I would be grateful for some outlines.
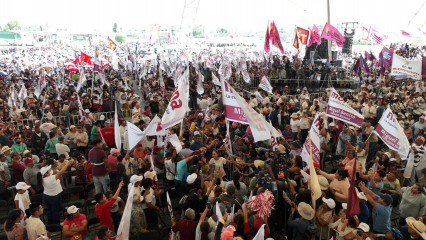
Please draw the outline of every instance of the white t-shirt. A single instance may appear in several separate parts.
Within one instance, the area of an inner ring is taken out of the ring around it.
[[[176,170],[175,164],[172,160],[168,159],[167,160],[166,158],[165,163],[166,179],[170,181],[173,181],[175,177],[175,168]]]
[[[300,120],[298,119],[295,120],[291,119],[290,122],[290,124],[292,132],[298,132],[298,127],[300,127]]]
[[[22,206],[24,207],[24,211],[25,210],[29,209],[29,207],[31,203],[29,195],[28,190],[26,191],[22,194],[17,193],[15,196],[14,200],[20,202],[19,205],[20,206],[22,201]]]
[[[32,216],[27,220],[26,224],[26,228],[28,237],[29,240],[34,240],[38,238],[38,235],[46,235],[47,232],[44,223],[39,219],[41,218],[33,218]]]
[[[63,154],[65,155],[65,159],[70,159],[69,152],[70,152],[70,148],[66,145],[61,143],[56,143],[58,144],[55,144],[56,151],[59,157],[62,153]]]
[[[49,196],[55,196],[62,192],[63,190],[59,179],[56,179],[55,175],[53,175],[43,178],[43,183],[44,191],[43,193]]]
[[[142,208],[144,209],[149,208],[146,205],[146,203],[150,203],[155,206],[156,202],[155,193],[154,195],[154,190],[151,188],[150,187],[149,194],[144,197],[145,202],[143,203]],[[143,192],[143,190],[141,193],[142,196]]]
[[[213,158],[212,157],[209,163],[211,164],[213,163],[215,164],[215,168],[216,170],[223,169],[225,164],[226,164],[226,159],[222,157],[221,157],[217,160],[216,160]]]

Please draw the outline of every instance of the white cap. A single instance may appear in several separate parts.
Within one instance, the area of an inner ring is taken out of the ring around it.
[[[71,206],[67,208],[67,213],[69,214],[73,214],[75,213],[80,209],[78,208],[74,205]]]
[[[334,200],[330,198],[331,199],[324,198],[323,196],[322,200],[323,202],[327,204],[327,205],[330,209],[334,209],[336,205]]]
[[[130,179],[130,183],[135,183],[143,180],[143,176],[136,175],[132,175]]]
[[[40,170],[41,175],[44,176],[47,172],[51,170],[51,165],[47,165],[49,166],[42,167]]]
[[[370,229],[369,225],[363,222],[361,222],[357,228],[362,230],[363,232],[367,233],[371,230]]]
[[[342,203],[342,208],[346,210],[347,208],[347,203]]]
[[[189,184],[193,184],[197,178],[197,174],[195,173],[192,174],[187,177],[187,183]]]
[[[24,156],[28,153],[30,153],[30,151],[28,150],[24,150],[23,152],[23,156]]]
[[[390,157],[389,162],[397,162],[397,159],[395,158],[391,158]]]
[[[332,121],[329,125],[329,127],[334,127],[335,125],[334,121],[333,123]]]
[[[99,119],[100,120],[102,121],[105,120],[105,116],[103,115],[101,115]]]
[[[84,112],[86,113],[90,113],[90,110],[89,109],[85,109]]]
[[[199,135],[201,135],[199,131],[195,131],[194,134],[194,136]]]
[[[25,182],[21,182],[17,183],[17,184],[15,188],[18,190],[27,190],[32,186],[27,185]]]

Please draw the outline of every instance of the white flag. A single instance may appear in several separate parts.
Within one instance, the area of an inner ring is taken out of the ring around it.
[[[229,86],[234,94],[235,98],[244,114],[247,118],[255,143],[256,142],[267,140],[270,140],[271,136],[269,129],[265,123],[266,121],[262,115],[258,113],[250,106],[247,103],[231,86]]]
[[[257,91],[256,90],[255,95],[256,99],[260,102],[259,103],[263,104],[264,100],[263,96]]]
[[[248,72],[246,63],[244,62],[241,66],[241,73],[243,77],[243,80],[248,84],[250,84],[250,76]]]
[[[128,146],[129,150],[133,149],[145,136],[144,132],[141,131],[138,127],[133,124],[129,122],[127,122],[127,128],[128,142]]]
[[[40,96],[42,91],[47,84],[45,78],[44,70],[43,70],[40,77],[38,82],[36,86],[34,92],[34,94],[38,99],[39,97]]]
[[[27,99],[28,96],[26,86],[25,88],[25,84],[22,84],[22,86],[19,92],[18,97],[21,101],[22,100]]]
[[[408,160],[406,164],[406,166],[404,170],[403,177],[407,179],[410,179],[412,174],[413,174],[414,160],[414,154],[412,151],[409,155]]]
[[[326,112],[328,116],[345,122],[352,125],[359,127],[361,127],[362,124],[364,120],[364,116],[352,108],[343,101],[343,99],[334,88],[332,88]]]
[[[76,88],[77,94],[81,89],[83,85],[84,85],[87,80],[84,72],[84,69],[80,69],[79,72],[80,72],[79,75],[79,80]]]
[[[171,98],[166,110],[162,118],[161,123],[157,129],[157,130],[166,129],[171,127],[181,122],[185,117],[186,112],[189,111],[188,103],[189,101],[189,66],[180,79],[180,83],[178,87],[176,87]]]
[[[169,136],[169,142],[175,147],[176,151],[176,153],[179,153],[182,149],[182,145],[177,135],[175,134],[173,134]]]
[[[312,145],[312,158],[315,162],[320,163],[320,134],[319,132],[320,118],[319,114],[316,114],[313,122],[309,131],[308,137],[307,138],[303,146],[301,156],[303,160],[303,161],[307,163],[308,167],[311,159],[310,154],[310,149]]]
[[[222,99],[225,111],[225,116],[227,120],[247,124],[248,122],[244,112],[241,109],[241,108],[236,99],[235,94],[237,94],[230,85],[227,81],[221,81],[222,89]]]
[[[120,126],[118,120],[117,105],[117,101],[115,104],[114,125],[114,136],[116,147],[120,152],[121,150],[121,141]]]
[[[231,214],[230,212],[229,218],[231,222],[233,221],[235,213],[235,204],[233,204],[231,210]]]
[[[217,86],[221,86],[221,84],[217,76],[213,73],[212,74],[212,79],[213,83]]]
[[[128,240],[130,235],[129,233],[131,218],[131,214],[133,203],[134,187],[133,183],[130,188],[127,200],[120,223],[118,229],[117,233],[116,240]]]
[[[207,106],[207,107],[204,114],[204,121],[210,121],[211,120],[210,113],[211,112],[209,106]]]
[[[203,85],[204,77],[201,73],[198,73],[197,84],[197,93],[200,95],[204,94],[204,89]]]
[[[219,206],[219,202],[217,201],[216,200],[216,204],[215,208],[216,206],[216,211],[217,221],[221,220],[223,217]]]
[[[147,136],[158,136],[156,135],[162,136],[166,135],[166,133],[164,129],[157,131],[157,127],[161,122],[161,120],[156,114],[152,120],[151,120],[149,124],[144,131]]]
[[[259,88],[262,89],[267,92],[271,94],[273,94],[272,91],[273,88],[272,87],[268,80],[267,80],[266,76],[263,76],[260,83],[259,84]]]
[[[265,224],[263,224],[259,229],[257,233],[253,239],[254,240],[265,240],[265,232],[264,227],[265,229]]]
[[[400,125],[396,117],[393,113],[391,109],[388,107],[383,114],[378,123],[374,131],[391,150],[397,151],[402,159],[406,159],[408,155],[410,149],[409,142]]]

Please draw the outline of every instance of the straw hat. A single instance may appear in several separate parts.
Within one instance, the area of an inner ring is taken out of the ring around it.
[[[408,226],[415,231],[418,235],[424,239],[426,239],[426,227],[424,223],[415,219],[416,218],[411,217],[407,217],[406,220]]]
[[[298,212],[302,218],[306,219],[307,220],[312,220],[314,218],[315,212],[312,207],[308,204],[303,202],[300,202],[297,208]]]
[[[320,185],[321,190],[327,190],[329,186],[329,182],[328,181],[324,176],[320,175],[316,176],[318,177],[318,181]]]
[[[297,113],[292,113],[290,117],[293,118],[298,118],[299,117]]]
[[[11,148],[7,146],[3,146],[5,147],[2,147],[0,153],[4,154],[6,152],[10,150],[11,150]]]

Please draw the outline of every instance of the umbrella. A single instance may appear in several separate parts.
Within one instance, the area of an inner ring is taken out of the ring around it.
[[[70,72],[77,72],[80,70],[76,67],[69,67],[67,70]]]
[[[0,76],[6,76],[9,75],[5,72],[4,71],[0,71]]]

